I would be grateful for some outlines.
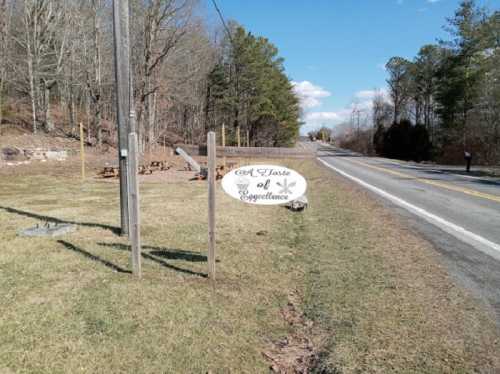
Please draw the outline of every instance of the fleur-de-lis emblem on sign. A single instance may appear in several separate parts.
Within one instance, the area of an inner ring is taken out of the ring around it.
[[[291,188],[295,186],[296,184],[296,182],[294,182],[288,183],[288,181],[286,177],[283,182],[284,183],[277,182],[277,185],[283,189],[278,193],[283,194],[290,194],[292,193]]]

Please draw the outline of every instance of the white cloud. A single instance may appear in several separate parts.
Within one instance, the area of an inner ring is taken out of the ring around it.
[[[366,113],[371,113],[373,106],[373,101],[377,95],[381,95],[384,101],[390,102],[389,92],[385,89],[380,89],[366,90],[358,91],[354,96],[353,101],[350,106],[350,110],[356,109]]]
[[[331,96],[331,92],[323,88],[308,81],[302,81],[300,82],[292,81],[293,88],[300,101],[303,111],[302,121],[306,124],[300,129],[303,134],[322,126],[326,126],[331,128],[338,132],[343,130],[351,120],[354,111],[359,112],[363,121],[368,121],[371,116],[373,106],[372,101],[378,93],[382,94],[385,100],[389,101],[387,89],[378,90],[363,90],[356,92],[353,96],[352,103],[341,109],[330,111],[322,111],[317,109],[322,105],[322,100]]]
[[[376,92],[375,90],[363,90],[356,93],[355,96],[358,99],[362,99],[367,100],[375,98]]]
[[[325,126],[332,128],[337,132],[341,130],[343,124],[350,122],[354,110],[358,110],[360,113],[363,119],[371,117],[373,102],[372,102],[377,93],[381,93],[386,100],[389,100],[387,90],[383,89],[381,90],[362,90],[355,93],[353,97],[353,102],[344,108],[333,111],[307,111],[304,116],[303,120],[306,124],[302,129],[303,133],[316,129],[324,125]]]
[[[362,101],[370,100],[370,101],[374,99],[377,94],[381,94],[383,97],[387,97],[388,94],[386,89],[377,90],[375,89],[373,90],[365,90],[359,91],[355,94],[355,98]]]
[[[336,111],[312,112],[306,114],[304,120],[307,128],[311,129],[325,125],[326,126],[334,126],[349,120],[351,114],[352,108],[348,107],[348,108],[341,109]]]
[[[295,93],[299,98],[301,103],[302,108],[305,110],[317,107],[321,105],[321,99],[331,96],[331,93],[319,86],[317,86],[310,82],[306,81],[298,82],[292,81],[293,88]]]
[[[336,121],[340,119],[341,115],[337,112],[314,112],[306,114],[306,120],[309,121]]]

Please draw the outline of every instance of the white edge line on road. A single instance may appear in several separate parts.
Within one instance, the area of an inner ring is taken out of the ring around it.
[[[445,231],[455,236],[458,233],[462,239],[476,248],[500,260],[500,245],[488,240],[481,236],[469,231],[464,228],[446,220],[385,191],[351,175],[331,165],[320,158],[318,158],[319,161],[332,170],[383,197],[389,200],[399,206],[404,208],[409,211],[412,212],[425,219],[429,222],[436,225]],[[485,250],[476,244],[480,244],[490,249],[491,250]]]

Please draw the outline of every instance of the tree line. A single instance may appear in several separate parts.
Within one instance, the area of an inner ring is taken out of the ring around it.
[[[445,162],[461,162],[465,151],[471,153],[478,162],[489,163],[500,163],[500,11],[491,11],[478,5],[474,0],[463,0],[454,15],[447,20],[445,30],[449,32],[450,38],[433,44],[422,46],[412,61],[399,56],[391,57],[385,66],[388,74],[386,95],[380,90],[375,96],[372,103],[373,128],[361,132],[353,131],[354,139],[350,137],[346,142],[367,152],[375,152],[383,156],[416,160],[435,159]]]
[[[276,48],[269,40],[253,35],[233,21],[225,30],[207,25],[202,9],[196,0],[130,0],[131,65],[134,77],[134,95],[140,141],[142,150],[153,144],[179,142],[202,143],[208,130],[220,131],[224,124],[228,145],[253,145],[286,146],[294,143],[299,133],[299,105]],[[100,145],[104,143],[114,144],[116,140],[113,50],[112,2],[108,0],[0,0],[0,124],[9,122],[9,114],[23,110],[30,115],[21,123],[32,132],[63,133],[76,136],[78,123],[83,121],[89,143]]]

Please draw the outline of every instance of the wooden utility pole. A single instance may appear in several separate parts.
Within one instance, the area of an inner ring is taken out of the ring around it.
[[[128,235],[129,231],[128,186],[128,143],[130,104],[130,49],[129,26],[129,0],[113,0],[113,18],[114,40],[115,68],[116,92],[117,119],[118,125],[118,143],[120,178],[120,199],[121,235]]]
[[[83,124],[84,123],[80,122],[80,146],[81,166],[81,170],[82,180],[86,179],[85,178],[85,156],[84,143],[84,139]]]
[[[133,93],[133,78],[130,67],[129,7],[129,0],[113,0],[114,36],[115,59],[116,95],[118,127],[120,172],[120,191],[121,229],[122,235],[129,235],[132,249],[132,267],[134,276],[141,277],[141,250],[139,192],[137,175],[138,167],[138,139],[136,131],[134,98]]]
[[[211,280],[215,280],[215,252],[216,248],[215,235],[215,199],[216,177],[216,134],[213,132],[209,132],[207,138],[208,166],[208,275]]]

